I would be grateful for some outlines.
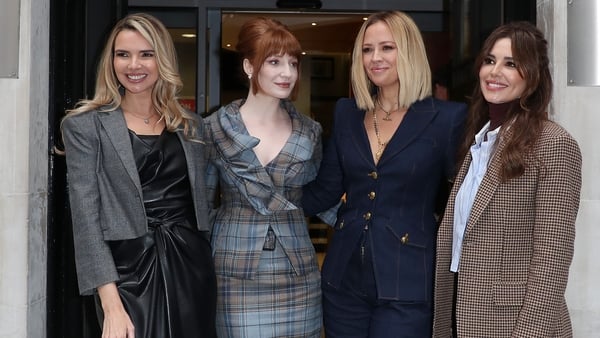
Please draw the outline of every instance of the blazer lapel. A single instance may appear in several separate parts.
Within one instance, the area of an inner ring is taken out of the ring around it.
[[[435,117],[438,113],[433,104],[433,100],[429,99],[424,99],[426,100],[419,101],[410,106],[401,123],[392,137],[383,154],[378,164],[380,164],[393,157],[399,152],[400,152],[416,139]]]
[[[473,228],[488,205],[491,199],[501,182],[500,172],[501,174],[501,166],[500,157],[495,155],[500,154],[505,145],[506,137],[499,136],[501,138],[498,143],[483,179],[476,195],[471,211],[465,232],[466,234]]]
[[[114,111],[108,112],[98,112],[99,119],[109,139],[113,145],[126,171],[134,183],[141,195],[142,191],[139,175],[135,161],[127,127],[120,107]]]
[[[188,176],[192,187],[196,187],[197,179],[196,175],[194,175],[197,171],[197,167],[203,163],[198,162],[202,160],[202,155],[200,152],[201,146],[195,147],[193,143],[194,141],[188,141],[185,137],[182,129],[177,129],[176,134],[180,140],[185,155],[188,172]],[[192,189],[193,192],[196,189]]]
[[[353,148],[357,151],[361,158],[370,163],[374,162],[371,154],[370,145],[368,137],[364,123],[365,117],[366,112],[357,108],[356,106],[353,106],[354,110],[354,114],[357,114],[356,118],[349,116],[347,120],[349,123],[348,131],[351,135],[351,139],[355,146]]]

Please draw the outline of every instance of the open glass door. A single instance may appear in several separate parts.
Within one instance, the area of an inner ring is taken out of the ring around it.
[[[245,98],[248,90],[247,81],[241,68],[241,61],[235,50],[239,30],[243,23],[253,17],[260,16],[276,19],[289,27],[298,39],[304,50],[301,62],[300,92],[297,99],[294,103],[298,111],[314,118],[323,125],[323,140],[326,141],[331,132],[334,107],[338,98],[351,96],[350,74],[351,56],[355,38],[362,24],[371,12],[313,12],[268,10],[242,10],[208,9],[207,14],[208,37],[207,62],[208,67],[207,76],[208,107],[207,114],[236,99]],[[446,68],[450,62],[451,50],[450,35],[444,24],[443,17],[438,13],[410,13],[422,30],[433,72]],[[314,246],[321,259],[326,251],[329,235],[329,227],[315,217],[310,219],[309,229]]]

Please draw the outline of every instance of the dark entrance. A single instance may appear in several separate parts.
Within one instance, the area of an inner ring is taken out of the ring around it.
[[[222,45],[224,33],[228,32],[227,19],[229,15],[243,17],[260,14],[294,18],[302,15],[317,18],[325,16],[353,16],[374,11],[397,9],[405,11],[413,16],[434,47],[429,55],[433,67],[446,67],[451,80],[451,99],[464,101],[473,84],[470,60],[489,31],[499,23],[518,19],[535,22],[535,1],[509,0],[454,1],[430,0],[361,1],[358,5],[346,0],[323,0],[320,9],[303,8],[301,1],[248,0],[50,0],[50,61],[49,144],[61,147],[60,122],[65,110],[72,108],[79,98],[93,96],[97,59],[108,32],[116,21],[131,11],[144,11],[156,15],[176,34],[192,27],[197,37],[192,44],[176,40],[181,61],[186,63],[188,78],[184,78],[188,107],[201,115],[209,112],[239,93],[227,78],[234,69],[231,62],[231,51]],[[100,337],[100,329],[97,323],[93,298],[78,296],[73,253],[73,239],[66,190],[66,173],[64,157],[53,152],[49,164],[48,273],[48,307],[48,338],[63,337],[91,338]],[[336,66],[348,61],[342,53],[327,51],[309,57],[315,69],[311,79],[313,91],[309,94],[310,108],[316,118],[327,128],[333,103],[338,97],[347,95],[348,89],[329,94],[321,88],[331,87],[337,76],[343,77],[342,82],[335,82],[335,86],[348,88],[348,77],[344,67]],[[300,29],[296,32],[303,46],[312,47],[316,43],[307,29]],[[322,231],[315,227],[318,249],[326,250]],[[348,30],[337,29],[348,36]],[[348,40],[346,35],[338,40]]]

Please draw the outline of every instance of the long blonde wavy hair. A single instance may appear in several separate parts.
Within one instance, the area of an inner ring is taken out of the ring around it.
[[[178,100],[178,95],[183,86],[178,69],[177,57],[174,45],[170,35],[166,28],[157,18],[145,13],[137,13],[126,16],[115,25],[110,34],[101,56],[97,71],[95,93],[93,98],[80,100],[72,110],[68,110],[65,118],[72,115],[92,110],[107,111],[113,111],[121,105],[122,96],[119,91],[120,84],[115,73],[113,61],[114,57],[114,46],[116,37],[121,31],[128,30],[137,32],[145,38],[155,51],[158,73],[159,77],[152,90],[152,105],[165,122],[167,130],[174,131],[183,126],[184,134],[189,138],[195,138],[195,121],[191,114],[182,107]]]

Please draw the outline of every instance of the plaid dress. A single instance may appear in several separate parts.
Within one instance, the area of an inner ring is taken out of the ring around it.
[[[207,185],[211,196],[216,196],[218,189],[220,198],[212,234],[212,242],[218,286],[217,326],[219,337],[319,337],[321,328],[321,300],[320,277],[315,251],[309,236],[306,219],[300,205],[302,186],[315,178],[321,158],[321,126],[316,122],[297,112],[291,103],[282,100],[283,106],[289,114],[292,122],[292,133],[279,154],[266,166],[261,165],[253,150],[260,140],[249,135],[238,112],[242,101],[235,101],[205,119],[207,151],[209,160],[207,171]],[[276,235],[275,250],[262,250],[269,228]]]

